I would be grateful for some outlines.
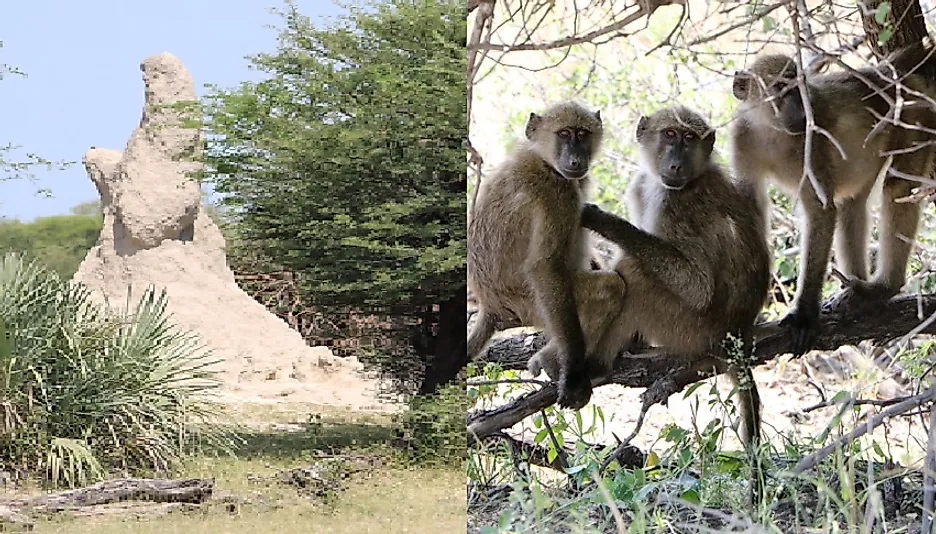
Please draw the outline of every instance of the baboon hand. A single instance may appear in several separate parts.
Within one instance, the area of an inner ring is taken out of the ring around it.
[[[595,224],[604,213],[602,209],[595,204],[591,203],[584,203],[581,212],[581,226],[588,227]]]
[[[791,344],[791,351],[794,356],[801,356],[811,349],[819,332],[820,327],[817,312],[809,312],[799,309],[793,309],[781,320],[780,325],[786,328],[790,334]]]
[[[578,365],[568,369],[562,369],[558,383],[558,404],[562,407],[576,410],[580,410],[589,402],[592,392],[591,382],[585,365]]]

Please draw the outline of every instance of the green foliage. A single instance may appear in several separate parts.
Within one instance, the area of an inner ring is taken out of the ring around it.
[[[317,29],[288,2],[276,53],[253,56],[253,66],[270,77],[258,83],[244,83],[237,90],[215,90],[206,100],[208,179],[213,181],[237,228],[240,243],[271,258],[283,268],[305,273],[318,303],[373,304],[431,302],[454,295],[465,279],[466,221],[464,134],[466,130],[465,59],[466,23],[463,6],[456,2],[392,0],[349,9],[349,14],[329,28]]]
[[[89,202],[72,207],[72,214],[37,218],[33,222],[24,223],[16,220],[0,221],[0,252],[12,251],[25,253],[56,273],[64,279],[70,278],[77,270],[89,249],[95,244],[102,229],[102,218],[98,202]]]
[[[216,413],[208,394],[216,387],[215,374],[207,369],[208,355],[191,335],[178,331],[167,322],[165,293],[158,295],[150,288],[134,308],[111,317],[90,301],[86,287],[68,282],[35,262],[27,262],[19,254],[6,254],[0,262],[0,311],[6,336],[0,348],[0,464],[5,471],[41,474],[52,484],[78,485],[101,476],[106,469],[150,469],[164,472],[178,461],[186,446],[195,443],[189,427]],[[224,433],[206,423],[204,436],[214,445],[224,447]]]
[[[402,423],[405,439],[409,446],[409,451],[414,463],[424,466],[436,465],[443,466],[464,461],[467,444],[465,429],[465,414],[468,408],[468,400],[464,381],[456,381],[440,388],[435,394],[415,397],[412,401],[409,410],[404,414]]]

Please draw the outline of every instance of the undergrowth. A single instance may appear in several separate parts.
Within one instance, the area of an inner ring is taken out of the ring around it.
[[[121,313],[110,313],[91,301],[88,288],[60,278],[57,274],[12,252],[0,259],[0,466],[6,479],[36,479],[53,486],[77,486],[100,479],[111,472],[129,473],[140,471],[167,473],[191,447],[207,441],[223,449],[229,442],[228,434],[214,423],[220,413],[211,396],[218,382],[209,367],[213,360],[196,337],[174,328],[166,311],[166,296],[148,288],[137,303],[129,303]]]
[[[765,492],[753,508],[748,505],[750,466],[746,453],[725,449],[726,438],[737,433],[736,411],[732,403],[736,388],[725,398],[712,383],[700,382],[687,389],[686,397],[698,392],[689,428],[666,425],[646,449],[639,465],[622,466],[615,460],[602,472],[599,468],[615,447],[593,445],[606,420],[601,408],[592,404],[577,413],[552,407],[527,420],[524,430],[507,433],[545,450],[548,463],[563,455],[567,464],[563,470],[541,467],[542,459],[531,462],[529,451],[520,450],[516,441],[495,438],[469,450],[466,468],[469,499],[469,532],[488,534],[530,532],[586,532],[671,533],[675,532],[868,533],[918,533],[923,483],[920,466],[900,467],[894,460],[886,439],[867,436],[837,449],[799,477],[790,474],[794,464],[867,420],[869,409],[849,403],[844,391],[832,399],[839,405],[822,432],[802,439],[770,432],[757,452],[768,467]],[[490,364],[483,370],[470,366],[469,379],[482,379],[483,386],[469,386],[469,397],[483,407],[499,405],[532,387],[518,380],[521,374]],[[700,422],[697,407],[702,401],[722,410],[724,417]],[[498,379],[512,382],[489,385]]]

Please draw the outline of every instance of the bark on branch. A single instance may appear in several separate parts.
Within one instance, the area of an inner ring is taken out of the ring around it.
[[[10,508],[23,511],[47,513],[130,500],[135,500],[166,503],[183,503],[200,504],[211,497],[214,483],[213,479],[187,479],[181,480],[159,479],[122,478],[104,481],[88,487],[22,499],[3,501],[2,504]]]
[[[829,301],[821,316],[821,332],[814,346],[815,350],[830,350],[867,340],[882,344],[912,333],[936,334],[936,321],[921,322],[936,312],[936,295],[914,295],[899,297],[883,303],[864,303],[853,301]],[[641,395],[644,406],[660,403],[689,385],[727,371],[727,363],[713,354],[704,354],[691,358],[677,357],[659,350],[617,358],[611,380],[593,383],[596,387],[609,383],[648,389]],[[491,410],[481,410],[469,413],[467,419],[469,444],[509,427],[557,402],[557,389],[552,383],[539,390],[522,396],[508,404]],[[544,344],[543,336],[539,333],[505,338],[492,343],[484,358],[508,369],[525,369],[527,360]],[[761,325],[757,330],[756,365],[791,351],[788,333],[775,322]]]

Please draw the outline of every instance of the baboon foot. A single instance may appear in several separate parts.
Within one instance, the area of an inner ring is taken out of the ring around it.
[[[561,407],[576,410],[583,408],[589,401],[591,397],[592,391],[591,381],[584,365],[578,368],[566,370],[562,373],[558,382],[558,403]]]
[[[818,317],[818,313],[808,313],[798,309],[793,309],[781,320],[780,325],[786,328],[789,333],[791,341],[791,351],[794,356],[801,356],[811,349],[819,332],[820,328]]]
[[[867,306],[879,304],[891,298],[899,292],[886,284],[875,282],[871,282],[855,278],[845,283],[844,289],[829,299],[823,306],[823,312],[835,311],[842,312],[854,309],[858,310]]]

